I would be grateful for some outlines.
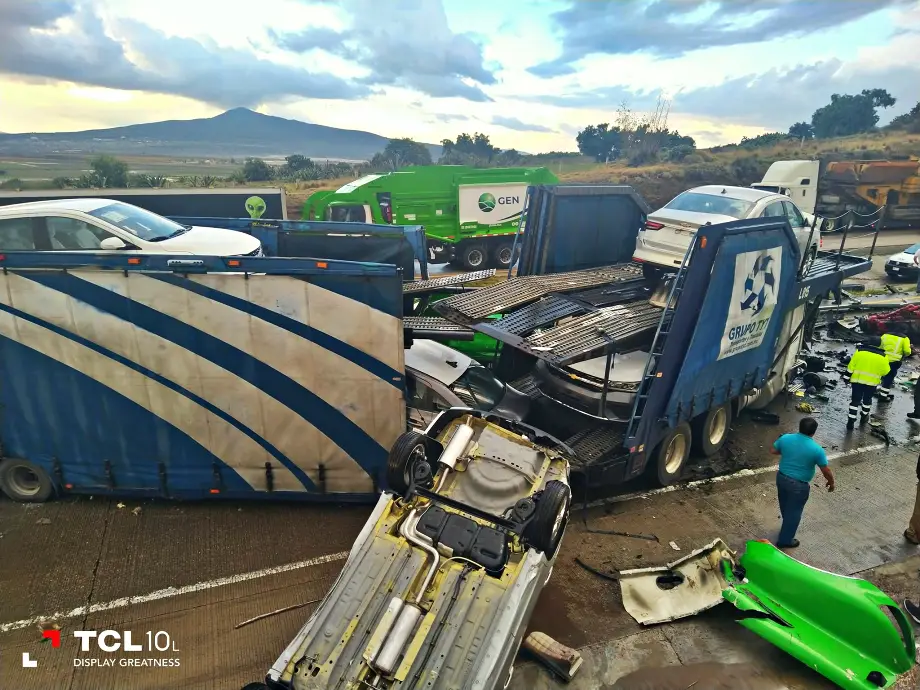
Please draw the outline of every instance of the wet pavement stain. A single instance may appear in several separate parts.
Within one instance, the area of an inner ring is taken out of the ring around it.
[[[623,677],[610,686],[606,686],[605,690],[686,690],[691,687],[695,690],[787,690],[787,684],[769,671],[746,664],[699,663],[687,665],[658,668],[645,668]]]

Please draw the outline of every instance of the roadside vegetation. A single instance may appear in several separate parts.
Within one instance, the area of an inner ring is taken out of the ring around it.
[[[89,169],[73,175],[61,175],[49,180],[21,179],[16,173],[51,170],[57,162],[21,163],[12,172],[4,168],[16,162],[0,162],[0,190],[109,188],[211,187],[262,184],[284,185],[293,211],[314,191],[335,188],[364,174],[389,172],[416,165],[458,164],[476,167],[546,166],[565,182],[627,184],[634,186],[653,206],[661,205],[687,187],[705,183],[748,185],[759,180],[773,161],[794,158],[882,159],[920,155],[920,102],[879,129],[879,110],[893,107],[897,101],[884,89],[870,89],[857,94],[835,94],[829,103],[817,109],[809,122],[792,123],[786,132],[770,132],[727,145],[700,150],[695,140],[668,126],[669,103],[662,99],[650,113],[636,113],[623,103],[608,121],[584,127],[575,138],[578,151],[531,154],[495,146],[486,133],[463,133],[441,142],[440,157],[434,159],[431,147],[408,138],[393,139],[369,161],[357,163],[317,160],[295,153],[275,162],[259,158],[191,164],[158,160],[153,172],[150,158],[136,157],[126,160],[105,154],[88,161]],[[196,174],[173,174],[182,169],[191,169]]]

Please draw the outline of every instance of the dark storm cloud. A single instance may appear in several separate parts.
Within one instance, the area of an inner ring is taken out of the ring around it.
[[[554,129],[540,125],[527,123],[513,117],[496,116],[492,118],[492,123],[499,126],[512,130],[524,132],[532,132],[543,133],[554,132]]]
[[[891,6],[908,4],[914,0],[719,0],[705,4],[692,0],[596,0],[592,2],[572,1],[569,7],[554,14],[553,21],[562,41],[562,54],[556,59],[533,66],[530,71],[537,76],[550,77],[573,73],[573,63],[591,54],[617,55],[646,52],[666,57],[675,57],[698,49],[755,43],[784,37],[799,36],[845,24]],[[698,14],[701,7],[713,10],[705,15]]]
[[[317,74],[260,59],[248,51],[208,45],[187,38],[169,37],[143,24],[127,21],[119,24],[117,40],[109,35],[100,18],[85,5],[74,0],[0,0],[0,73],[26,77],[68,81],[109,88],[146,91],[184,96],[222,106],[248,106],[292,96],[323,99],[359,97],[371,91],[366,85],[357,85],[327,74]],[[72,30],[51,33],[35,32],[31,29],[54,30],[59,19],[70,19],[76,27]],[[128,54],[139,56],[137,63],[128,58]]]
[[[289,33],[274,32],[273,37],[281,48],[300,53],[316,49],[325,51],[362,66],[369,72],[361,81],[372,86],[398,86],[413,89],[434,97],[457,97],[479,102],[491,100],[478,85],[496,84],[496,77],[484,64],[482,47],[471,36],[455,33],[450,29],[441,0],[406,0],[389,6],[376,0],[342,0],[337,6],[347,14],[350,26],[341,32],[326,28],[309,28],[299,32]]]

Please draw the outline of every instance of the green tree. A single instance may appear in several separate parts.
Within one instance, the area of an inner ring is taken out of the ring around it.
[[[884,89],[863,90],[859,95],[833,94],[830,103],[815,111],[812,117],[812,126],[816,138],[827,138],[845,136],[872,131],[880,120],[876,109],[892,107],[897,100]]]
[[[415,141],[410,138],[398,138],[390,140],[382,153],[384,158],[392,162],[394,168],[416,165],[431,165],[433,161],[427,145]]]
[[[457,136],[455,141],[448,139],[442,140],[442,153],[438,163],[445,164],[461,164],[481,166],[491,165],[496,156],[500,153],[501,149],[491,144],[490,138],[486,135],[478,132],[473,134],[464,133]]]
[[[90,165],[93,171],[91,177],[95,183],[93,186],[112,188],[123,188],[128,186],[128,179],[129,171],[127,163],[109,155],[101,155],[91,160]]]
[[[617,126],[611,127],[609,123],[603,123],[596,125],[589,125],[579,132],[576,137],[578,148],[583,155],[592,157],[598,162],[604,162],[617,159],[622,152],[624,141],[623,131]]]
[[[274,169],[267,163],[263,160],[258,158],[247,158],[244,164],[241,172],[242,176],[247,182],[262,181],[271,181],[274,177]]]
[[[813,126],[809,123],[805,122],[796,122],[789,128],[788,133],[789,136],[800,140],[803,139],[808,140],[813,139],[815,135]]]
[[[311,158],[298,154],[285,157],[285,167],[291,172],[297,172],[303,170],[311,169],[314,167],[314,163]]]
[[[895,117],[888,126],[891,129],[905,130],[914,133],[920,132],[920,101],[911,110],[906,113]]]

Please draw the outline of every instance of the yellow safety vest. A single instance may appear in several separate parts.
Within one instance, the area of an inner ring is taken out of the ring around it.
[[[865,350],[857,350],[849,362],[848,369],[851,375],[851,383],[877,386],[885,375],[889,373],[890,367],[887,358],[882,354]]]
[[[903,356],[911,355],[911,348],[909,338],[887,333],[881,336],[881,344],[889,361],[894,362],[900,361]]]

